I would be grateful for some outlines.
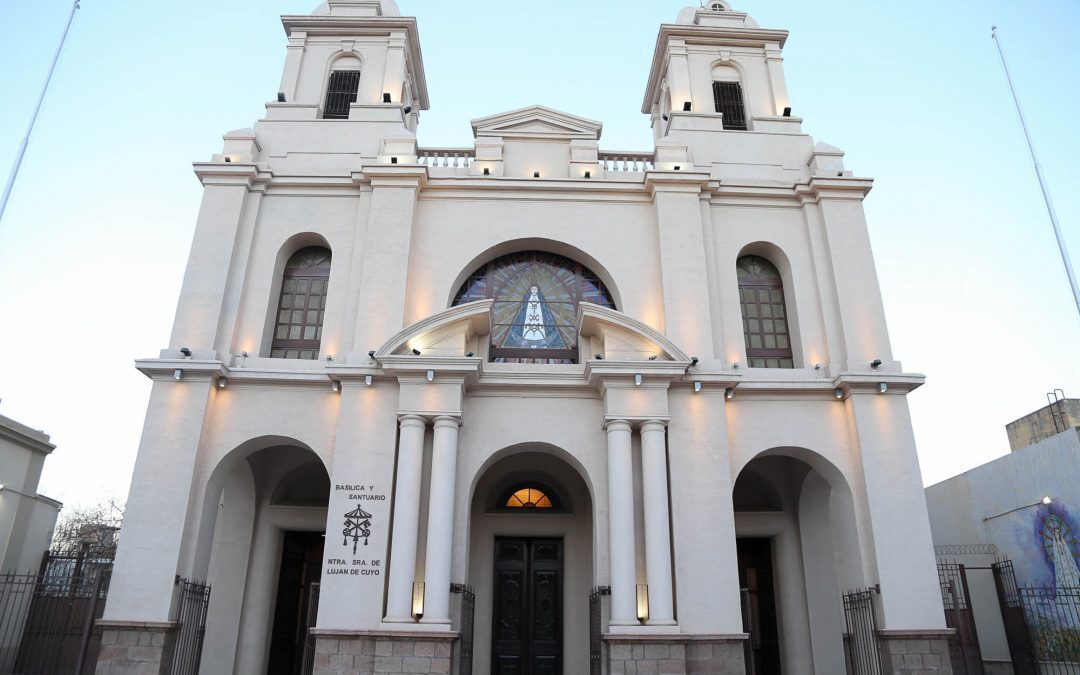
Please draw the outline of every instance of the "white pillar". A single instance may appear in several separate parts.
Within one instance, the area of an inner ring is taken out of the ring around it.
[[[673,590],[671,567],[671,555],[667,460],[665,423],[657,420],[650,420],[643,423],[641,428],[643,489],[644,530],[649,600],[649,625],[674,625]]]
[[[401,416],[392,533],[386,622],[413,622],[412,611],[412,586],[415,579],[423,446],[426,424],[424,418],[414,415]]]
[[[606,423],[608,450],[608,469],[610,560],[611,605],[612,611],[610,625],[636,625],[636,571],[633,484],[631,438],[631,424],[625,420],[611,420]]]
[[[425,566],[425,602],[423,623],[450,624],[449,605],[455,486],[458,434],[460,419],[450,416],[440,416],[435,419],[431,468]]]

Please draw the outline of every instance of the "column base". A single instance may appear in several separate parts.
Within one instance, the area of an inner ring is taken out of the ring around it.
[[[929,630],[879,630],[878,633],[883,675],[952,675],[953,671],[949,651],[948,640],[955,632],[951,629],[933,629]]]
[[[608,647],[608,672],[612,675],[630,675],[640,673],[662,673],[669,675],[745,675],[744,644],[748,637],[744,634],[724,635],[652,634],[610,634],[604,634],[603,639]]]
[[[314,675],[422,675],[451,673],[451,646],[459,635],[455,632],[443,631],[352,631],[321,629],[313,629],[312,634],[316,636]]]
[[[108,675],[134,673],[168,673],[171,668],[177,628],[176,622],[131,622],[98,620],[96,627],[102,630],[101,645],[95,670],[96,675]]]

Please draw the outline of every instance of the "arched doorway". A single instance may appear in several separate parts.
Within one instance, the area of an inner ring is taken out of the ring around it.
[[[759,675],[800,672],[811,662],[818,673],[844,672],[842,589],[864,585],[851,493],[840,471],[819,456],[799,449],[779,449],[760,454],[741,470],[733,488],[739,574],[744,619],[751,634],[750,656]]]
[[[592,500],[587,484],[575,468],[548,449],[526,447],[492,463],[477,481],[470,508],[469,582],[476,592],[474,652],[474,672],[553,673],[587,672],[589,663],[588,626],[588,594],[594,582]]]
[[[220,462],[207,483],[206,508],[210,526],[200,533],[200,549],[195,568],[203,565],[212,590],[207,614],[202,663],[204,672],[265,672],[284,675],[303,672],[305,659],[314,658],[307,648],[308,617],[313,618],[322,564],[323,540],[330,489],[329,475],[321,459],[310,449],[281,438],[240,447]]]

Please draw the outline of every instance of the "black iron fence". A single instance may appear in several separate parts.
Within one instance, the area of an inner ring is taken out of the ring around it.
[[[78,568],[81,574],[62,573],[49,565],[47,558],[39,574],[0,574],[0,672],[24,675],[81,674],[94,672],[101,639],[101,630],[95,630],[94,623],[103,613],[111,573],[109,569]]]
[[[474,620],[475,610],[475,594],[472,588],[467,584],[451,584],[451,592],[460,595],[460,603],[459,638],[457,647],[458,675],[472,675],[473,667]]]
[[[845,629],[844,642],[847,670],[850,675],[882,675],[881,660],[877,635],[876,598],[880,590],[875,587],[856,590],[844,594],[843,601],[845,620]]]
[[[1027,626],[1031,647],[1039,672],[1043,674],[1063,675],[1080,673],[1080,587],[1066,588],[1031,588],[1019,587],[1017,591]]]
[[[302,675],[312,675],[314,668],[314,663],[316,650],[315,637],[311,632],[316,625],[321,586],[319,582],[312,582],[307,586],[305,604],[307,609],[304,626],[304,633],[302,665]]]
[[[957,675],[983,675],[983,663],[976,628],[965,566],[957,563],[938,562],[938,571],[939,581],[945,613],[946,625],[954,631],[948,640],[949,651],[953,672]]]
[[[603,668],[602,633],[602,597],[610,594],[610,587],[595,587],[589,596],[589,641],[590,675],[602,675]]]
[[[179,594],[176,607],[176,635],[170,670],[171,675],[197,675],[199,668],[204,638],[207,611],[210,593],[209,585],[185,579],[177,578],[177,585]]]

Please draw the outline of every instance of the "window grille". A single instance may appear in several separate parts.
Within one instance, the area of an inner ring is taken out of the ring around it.
[[[769,261],[758,256],[745,256],[736,261],[747,359],[749,367],[794,368],[782,279],[778,271]]]
[[[724,130],[748,130],[743,100],[741,84],[737,82],[714,82],[713,87],[716,112],[721,113]]]
[[[287,263],[282,280],[282,288],[278,305],[274,337],[271,347],[271,358],[317,359],[319,354],[331,261],[331,251],[321,247],[307,247],[294,254]]]
[[[350,70],[333,72],[330,77],[323,117],[325,119],[348,119],[350,104],[356,102],[360,77],[360,71]]]

